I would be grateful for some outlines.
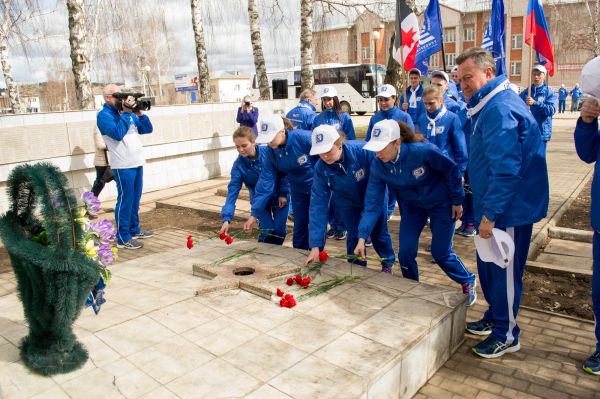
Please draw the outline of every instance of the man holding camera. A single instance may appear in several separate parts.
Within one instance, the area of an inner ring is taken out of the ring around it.
[[[134,250],[142,248],[143,244],[137,240],[152,237],[152,232],[146,231],[140,227],[138,214],[143,184],[143,165],[145,161],[141,141],[139,135],[152,133],[153,128],[148,116],[144,115],[134,96],[121,93],[118,85],[110,84],[103,89],[105,104],[97,116],[97,125],[107,146],[118,194],[115,210],[115,220],[117,224],[117,247]]]

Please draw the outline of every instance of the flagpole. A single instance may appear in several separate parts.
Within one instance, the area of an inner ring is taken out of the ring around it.
[[[529,96],[531,97],[532,95],[531,90],[532,80],[533,60],[533,55],[534,51],[533,46],[535,31],[532,31],[530,35],[530,64],[528,76],[528,85],[527,87]]]

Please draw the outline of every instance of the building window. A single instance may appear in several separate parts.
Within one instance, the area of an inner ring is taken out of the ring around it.
[[[512,61],[511,64],[511,76],[520,76],[521,74],[521,69],[522,63],[519,61]]]
[[[516,35],[512,35],[512,49],[522,49],[523,47],[523,35],[521,34],[514,34]]]
[[[452,43],[456,42],[456,29],[454,28],[447,28],[449,29],[444,29],[443,34],[443,39],[445,43]]]
[[[363,47],[362,50],[363,60],[369,60],[371,56],[370,53],[370,47]]]
[[[475,39],[475,27],[473,26],[468,26],[464,28],[463,35],[463,40],[466,41],[474,41]]]
[[[452,67],[455,65],[455,61],[456,55],[453,53],[446,53],[445,56],[445,60],[446,66],[447,68]]]
[[[440,53],[438,52],[430,57],[429,62],[430,67],[435,68],[437,68],[436,69],[440,67]]]

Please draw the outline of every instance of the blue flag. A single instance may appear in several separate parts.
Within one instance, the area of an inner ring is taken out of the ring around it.
[[[496,75],[499,75],[507,73],[506,66],[505,41],[505,30],[504,7],[503,0],[493,0],[489,25],[484,37],[484,43],[481,45],[493,54],[496,65]],[[486,48],[486,37],[491,38],[492,44],[487,43],[489,47]]]
[[[424,16],[424,25],[420,37],[415,60],[415,67],[419,69],[425,76],[428,72],[428,64],[430,56],[442,50],[443,41],[442,34],[442,23],[439,3],[438,0],[431,0],[429,3]]]

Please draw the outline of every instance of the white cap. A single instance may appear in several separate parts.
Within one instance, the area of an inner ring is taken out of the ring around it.
[[[451,70],[452,73],[458,72],[458,67],[456,64]]]
[[[415,73],[419,75],[419,76],[423,76],[422,75],[421,71],[417,68],[413,68],[409,70],[409,75]]]
[[[324,153],[330,151],[333,146],[335,142],[340,136],[336,128],[330,125],[320,125],[313,130],[311,138],[312,146],[310,151],[310,155],[316,155]]]
[[[600,56],[591,60],[585,64],[582,70],[580,78],[581,86],[581,90],[586,94],[592,96],[597,99],[600,99]]]
[[[532,70],[536,70],[545,74],[547,74],[547,69],[542,65],[538,65],[540,64],[533,66]]]
[[[319,96],[321,98],[328,97],[332,98],[338,96],[337,91],[334,87],[330,86],[327,86],[323,87]]]
[[[382,150],[391,142],[400,138],[400,128],[398,122],[394,120],[382,120],[374,125],[371,132],[371,138],[363,147],[363,149],[376,152]]]
[[[435,77],[440,77],[444,79],[448,82],[450,81],[448,74],[444,71],[439,70],[431,72],[431,76],[432,78]]]
[[[391,96],[395,96],[397,95],[396,90],[393,85],[387,84],[383,84],[385,85],[380,86],[377,94],[377,97],[381,97],[390,98]]]
[[[476,249],[479,256],[484,262],[491,262],[505,269],[513,259],[515,250],[514,242],[510,235],[504,231],[493,227],[492,233],[492,237],[488,239],[483,239],[478,235],[474,237]]]
[[[281,115],[271,114],[263,117],[260,122],[259,127],[258,135],[256,139],[256,144],[266,144],[271,142],[280,131],[284,129],[284,124]]]

